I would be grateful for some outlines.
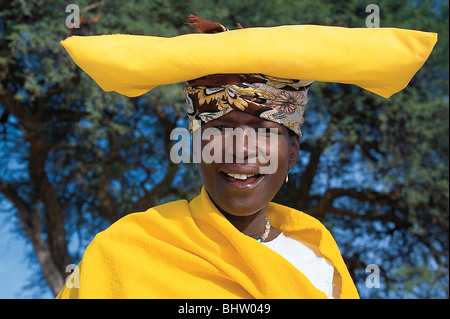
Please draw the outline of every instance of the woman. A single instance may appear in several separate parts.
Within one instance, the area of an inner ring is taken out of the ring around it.
[[[160,51],[153,48],[152,52],[162,52],[160,59],[167,59],[167,47],[185,48],[190,44],[204,56],[183,62],[185,52],[177,52],[182,62],[170,60],[170,70],[166,70],[160,83],[177,82],[183,73],[189,83],[185,88],[191,131],[202,133],[201,153],[215,156],[213,161],[202,159],[198,165],[203,187],[200,195],[191,201],[180,200],[151,208],[145,212],[127,215],[94,238],[85,253],[82,260],[58,296],[62,298],[358,298],[358,293],[332,236],[320,222],[304,213],[270,202],[283,184],[288,181],[288,172],[298,159],[303,113],[310,81],[290,80],[288,76],[296,66],[272,68],[278,61],[276,55],[268,55],[267,60],[245,48],[235,57],[235,50],[226,51],[229,43],[241,48],[256,38],[261,30],[242,31],[223,36],[175,38],[168,46],[157,38]],[[146,63],[148,56],[135,59],[129,43],[143,39],[124,37],[124,54],[114,53],[122,59],[126,55],[131,64],[112,61],[108,71],[102,61],[92,61],[92,43],[101,42],[107,52],[109,39],[86,39],[71,38],[62,43],[74,60],[106,90],[113,90],[129,96],[142,94],[155,86],[148,74],[162,74],[155,71],[149,72]],[[377,73],[336,71],[328,80],[339,78],[342,83],[354,83],[384,96],[389,96],[402,88],[423,63],[435,42],[435,36],[407,32],[408,37],[420,38],[423,45],[409,49],[407,56],[420,56],[419,62],[406,59],[403,47],[391,54],[395,61],[410,61],[406,70],[404,63],[397,69],[392,69],[392,59],[378,58]],[[321,42],[317,34],[344,47],[333,63],[343,61],[352,68],[367,68],[367,60],[374,62],[373,37],[363,49],[360,63],[348,54],[348,48],[354,46],[354,41],[345,47],[348,35],[336,39],[335,35],[348,30],[313,28],[313,34],[301,34]],[[205,33],[219,33],[228,29],[219,24],[191,16],[192,26]],[[323,57],[311,73],[301,66],[308,79],[322,79],[324,65]],[[215,57],[225,61],[223,69],[206,66],[212,55],[210,50],[215,50]],[[281,35],[291,34],[292,28],[276,29],[274,44]],[[271,172],[267,174],[267,162],[264,154],[277,163]],[[272,30],[263,30],[264,41],[270,43]],[[231,69],[259,70],[239,73],[230,72]],[[138,51],[143,52],[145,44],[141,42]],[[222,45],[214,49],[214,40]],[[197,48],[207,42],[203,51]],[[239,131],[249,134],[232,134]],[[380,37],[386,39],[384,30]]]

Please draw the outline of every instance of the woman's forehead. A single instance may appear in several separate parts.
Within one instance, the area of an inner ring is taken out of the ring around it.
[[[214,126],[220,124],[226,124],[232,126],[246,125],[254,127],[275,128],[280,128],[284,127],[283,125],[273,122],[257,116],[246,113],[241,111],[234,110],[218,118],[210,121],[206,125],[207,127]]]

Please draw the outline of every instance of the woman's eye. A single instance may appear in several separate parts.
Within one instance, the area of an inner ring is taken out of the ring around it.
[[[220,126],[215,126],[213,127],[219,130],[219,131],[224,132],[226,127],[224,126],[222,126],[218,125]]]
[[[282,134],[282,131],[277,129],[278,128],[263,128],[258,130],[259,135],[261,136],[265,135],[266,136],[276,136]]]

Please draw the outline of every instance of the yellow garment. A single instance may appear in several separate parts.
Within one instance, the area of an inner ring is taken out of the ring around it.
[[[253,298],[326,298],[325,294],[314,287],[304,275],[285,259],[264,245],[240,232],[217,210],[204,188],[201,194],[190,202],[183,200],[173,202],[152,208],[145,212],[128,215],[97,235],[87,249],[80,264],[79,288],[63,288],[57,298]],[[341,279],[340,298],[359,298],[358,294],[333,238],[321,223],[308,215],[287,207],[270,203],[267,214],[273,225],[287,235],[318,246],[322,254],[332,262]]]
[[[76,64],[88,74],[106,91],[114,91],[130,97],[144,94],[159,85],[182,82],[213,74],[228,73],[250,74],[257,73],[283,78],[354,84],[386,98],[403,89],[428,58],[437,40],[437,34],[410,30],[390,28],[350,28],[308,25],[251,28],[242,29],[213,34],[189,34],[168,38],[149,36],[125,35],[73,36],[61,42]]]

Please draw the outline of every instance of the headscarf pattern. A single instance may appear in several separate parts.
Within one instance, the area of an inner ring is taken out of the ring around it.
[[[190,130],[194,131],[200,126],[196,123],[207,123],[224,115],[235,109],[285,126],[301,137],[301,129],[305,107],[308,99],[307,94],[309,86],[313,81],[303,81],[277,78],[266,75],[256,74],[229,74],[221,75],[213,75],[190,81],[184,89],[187,103],[187,111],[190,122]]]

